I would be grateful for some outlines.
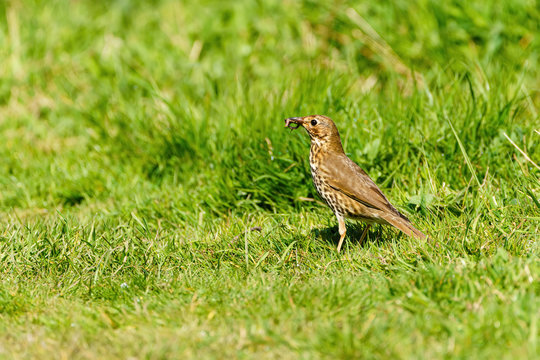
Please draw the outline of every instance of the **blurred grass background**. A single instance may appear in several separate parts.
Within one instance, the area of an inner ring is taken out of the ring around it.
[[[537,1],[324,1],[110,1],[10,1],[0,2],[0,275],[0,355],[8,357],[133,358],[202,357],[331,358],[538,357],[538,264],[540,130],[539,105],[540,8]],[[347,154],[368,172],[396,206],[409,214],[416,226],[432,236],[432,242],[419,244],[390,229],[373,228],[365,245],[356,243],[362,228],[352,226],[343,257],[335,253],[335,218],[317,199],[308,167],[308,135],[283,129],[284,117],[323,113],[337,121]]]

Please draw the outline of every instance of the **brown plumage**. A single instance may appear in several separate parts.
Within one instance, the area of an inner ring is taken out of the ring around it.
[[[333,211],[339,222],[340,240],[336,251],[340,251],[346,232],[344,219],[349,218],[363,221],[368,224],[362,235],[360,242],[362,242],[370,225],[374,223],[392,225],[408,235],[422,239],[426,236],[413,226],[410,221],[393,206],[372,180],[360,167],[347,157],[343,149],[337,127],[330,118],[320,115],[309,115],[311,116],[289,118],[285,120],[285,126],[294,129],[303,126],[311,137],[310,164],[313,181],[317,191]]]

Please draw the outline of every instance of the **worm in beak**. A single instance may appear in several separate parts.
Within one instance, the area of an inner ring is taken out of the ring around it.
[[[287,127],[291,129],[292,130],[296,129],[301,126],[303,122],[303,118],[297,117],[291,117],[293,118],[289,118],[285,119],[285,127]]]

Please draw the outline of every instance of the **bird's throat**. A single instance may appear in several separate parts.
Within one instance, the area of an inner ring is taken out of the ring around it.
[[[311,137],[311,147],[310,154],[317,153],[344,153],[340,138],[339,137],[331,138],[333,137],[323,138],[319,138]]]

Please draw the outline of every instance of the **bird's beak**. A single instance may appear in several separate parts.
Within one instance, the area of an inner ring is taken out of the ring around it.
[[[291,129],[296,129],[300,126],[302,126],[304,122],[304,118],[302,117],[293,117],[285,119],[285,127],[287,127]]]

